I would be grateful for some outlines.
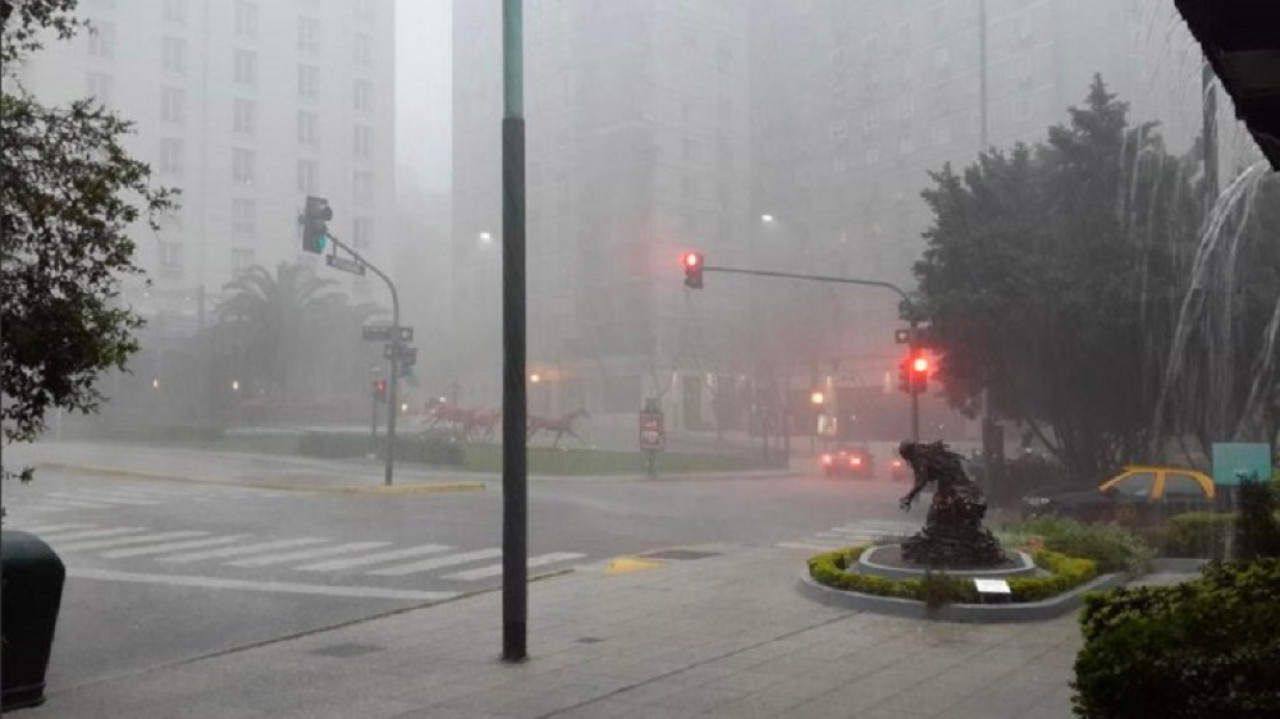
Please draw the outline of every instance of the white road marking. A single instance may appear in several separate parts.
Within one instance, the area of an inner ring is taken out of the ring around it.
[[[839,547],[835,545],[825,545],[797,542],[781,542],[777,546],[785,548],[825,551],[834,549]]]
[[[188,562],[214,558],[222,558],[246,555],[286,548],[315,544],[330,541],[322,538],[299,538],[297,539],[280,540],[245,546],[210,550],[159,558],[156,561],[173,562]]]
[[[444,575],[443,579],[466,581],[472,581],[502,575],[503,565],[497,564],[470,570]],[[527,559],[527,567],[533,567],[542,566],[584,557],[584,554],[563,552],[540,555]]]
[[[67,576],[75,578],[162,585],[166,586],[297,594],[354,598],[369,598],[411,601],[442,601],[458,596],[457,592],[414,591],[364,587],[317,585],[265,581],[254,581],[208,577],[119,572],[89,569],[68,569]]]
[[[50,543],[99,538],[129,534],[134,534],[147,531],[145,528],[131,527],[83,531],[62,534],[52,533],[41,538]]]
[[[85,501],[59,498],[50,496],[44,499],[46,503],[52,506],[60,508],[83,508],[102,509],[114,507],[111,503]]]
[[[386,546],[391,543],[383,541],[367,541],[342,544],[289,553],[270,555],[224,563],[229,566],[246,567],[260,567],[335,554],[343,554]]]
[[[332,560],[292,568],[299,571],[332,571],[346,569],[359,566],[402,559],[447,551],[454,548],[447,545],[429,544],[358,557]]]
[[[443,557],[389,567],[368,572],[367,575],[388,576],[402,576],[465,563],[493,558],[502,556],[502,550],[495,548],[489,548],[470,552],[450,555]]]
[[[142,547],[115,550],[103,553],[102,557],[112,559],[161,554],[170,552],[224,545],[239,541],[253,535],[234,535],[176,542],[168,542],[157,545]]]
[[[29,527],[17,527],[16,530],[36,534],[44,534],[75,529],[87,529],[95,526],[91,524],[83,524],[73,523],[71,524],[62,524],[40,525]]]
[[[105,502],[111,504],[154,505],[160,503],[156,501],[89,490],[81,490],[76,492],[50,492],[46,496],[63,500],[98,502]]]
[[[58,547],[59,551],[80,551],[118,547],[158,541],[166,541],[174,539],[188,539],[196,537],[207,536],[209,532],[197,531],[173,531],[175,532],[153,533],[104,539],[91,540],[62,545]]]

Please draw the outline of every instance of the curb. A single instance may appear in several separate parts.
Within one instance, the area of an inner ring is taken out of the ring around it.
[[[164,481],[227,487],[241,487],[279,491],[306,493],[367,494],[425,494],[477,490],[483,490],[486,486],[485,482],[475,481],[423,484],[352,486],[302,486],[264,482],[228,482],[152,472],[53,462],[46,462],[37,466],[44,468],[95,474],[111,477]]]
[[[806,571],[801,573],[797,581],[797,590],[804,596],[825,605],[858,611],[909,618],[964,623],[1006,623],[1042,621],[1055,618],[1081,607],[1084,593],[1117,587],[1129,580],[1124,574],[1115,573],[1102,575],[1066,593],[1048,600],[1015,604],[948,604],[931,610],[921,601],[871,595],[852,591],[835,589],[819,584],[810,577]]]

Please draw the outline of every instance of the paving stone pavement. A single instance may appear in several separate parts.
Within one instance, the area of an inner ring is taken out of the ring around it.
[[[280,719],[468,719],[756,717],[895,719],[1066,719],[1071,716],[1068,680],[1081,641],[1074,615],[1031,624],[965,625],[894,618],[826,607],[804,598],[794,588],[803,557],[792,549],[732,547],[699,547],[719,554],[623,574],[588,569],[529,585],[529,660],[519,664],[502,663],[502,594],[492,592],[54,693],[43,706],[20,712],[23,719],[128,717],[132,719],[212,719],[273,717]]]

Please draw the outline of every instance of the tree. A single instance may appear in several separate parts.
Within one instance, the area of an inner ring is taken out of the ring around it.
[[[1199,219],[1188,166],[1166,152],[1153,123],[1128,127],[1126,109],[1096,76],[1083,107],[1070,109],[1070,123],[1050,128],[1046,143],[985,153],[960,176],[944,166],[923,195],[934,214],[924,255],[915,267],[922,301],[943,355],[939,373],[951,404],[972,414],[984,386],[994,414],[1026,424],[1076,476],[1091,477],[1142,454],[1148,442],[1172,325]]]
[[[310,267],[300,264],[279,263],[274,275],[261,266],[254,266],[223,287],[229,294],[216,308],[219,325],[216,329],[235,347],[233,362],[241,369],[240,376],[247,384],[277,398],[321,391],[326,378],[367,370],[359,366],[359,326],[377,310],[373,305],[351,305],[346,295],[334,289],[337,281],[318,277]]]
[[[132,126],[90,98],[62,107],[45,107],[19,84],[15,72],[29,54],[39,49],[41,33],[52,30],[61,41],[72,37],[84,24],[74,18],[75,0],[0,0],[4,92],[0,93],[0,134],[5,145],[0,157],[0,344],[4,442],[31,441],[43,431],[45,412],[54,407],[90,413],[97,410],[103,397],[94,385],[98,376],[109,368],[124,369],[127,359],[139,348],[134,335],[143,322],[137,314],[117,303],[123,278],[143,274],[134,263],[134,243],[129,234],[143,220],[156,229],[155,217],[173,206],[174,191],[150,186],[150,167],[130,156],[121,143]]]

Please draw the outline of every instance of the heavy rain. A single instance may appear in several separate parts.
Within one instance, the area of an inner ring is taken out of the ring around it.
[[[1280,242],[1280,8],[1239,0],[0,0],[3,64],[2,481],[3,707],[30,717],[853,717],[1269,716],[1280,706]]]

